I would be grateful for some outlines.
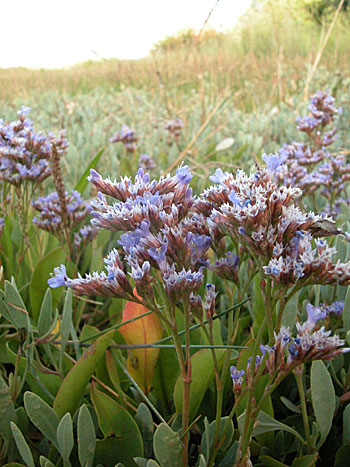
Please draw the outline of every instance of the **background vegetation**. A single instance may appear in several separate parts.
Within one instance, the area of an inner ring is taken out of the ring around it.
[[[66,160],[66,175],[72,185],[77,179],[81,162],[93,156],[101,147],[106,146],[102,161],[104,172],[120,173],[120,161],[123,155],[123,148],[109,144],[109,138],[125,123],[136,130],[140,138],[138,148],[141,153],[149,153],[164,170],[176,159],[180,147],[196,171],[196,164],[203,169],[202,162],[210,162],[206,167],[210,171],[216,163],[215,145],[224,138],[233,137],[235,141],[230,150],[220,154],[220,162],[236,165],[241,157],[252,165],[252,154],[275,151],[286,141],[291,141],[296,135],[294,119],[306,109],[305,89],[312,67],[335,11],[334,3],[329,1],[278,1],[255,2],[233,31],[224,34],[204,30],[200,35],[192,31],[186,31],[157,43],[150,57],[137,61],[111,60],[84,63],[65,70],[40,70],[12,69],[0,70],[0,89],[1,117],[5,120],[12,120],[23,103],[32,107],[31,117],[44,131],[63,128],[67,130],[70,147]],[[347,146],[348,132],[342,131],[347,127],[350,77],[349,9],[342,10],[327,42],[309,88],[309,92],[328,88],[345,110],[340,126],[339,145]],[[168,145],[164,122],[176,116],[183,119],[185,127],[178,145]],[[185,150],[193,138],[191,148]]]

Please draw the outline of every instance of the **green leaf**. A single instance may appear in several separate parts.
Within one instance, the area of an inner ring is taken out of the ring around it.
[[[98,364],[105,354],[106,349],[111,343],[113,339],[114,331],[112,330],[99,338],[86,350],[82,356],[71,369],[64,379],[55,399],[53,407],[60,418],[66,413],[70,412],[72,416],[76,410],[83,395],[86,387]]]
[[[52,298],[51,289],[47,288],[44,298],[41,305],[39,317],[38,322],[38,331],[40,337],[45,335],[49,330],[52,323]]]
[[[311,467],[315,466],[316,463],[318,458],[318,453],[314,453],[314,454],[307,455],[295,458],[292,463],[292,467]]]
[[[147,458],[139,457],[134,457],[134,460],[138,467],[146,467],[148,462]]]
[[[71,415],[68,413],[63,416],[57,428],[57,438],[59,446],[59,451],[63,459],[64,466],[70,466],[69,458],[73,448],[74,444],[73,431],[73,427]]]
[[[201,454],[198,459],[199,461],[198,467],[207,467],[207,464],[204,456],[202,455],[204,454]]]
[[[0,435],[8,442],[10,442],[12,435],[10,424],[10,422],[17,421],[15,409],[11,397],[9,389],[2,376],[0,372]]]
[[[348,286],[347,290],[344,303],[344,307],[342,315],[343,324],[346,331],[349,330],[350,330],[350,289]]]
[[[19,293],[15,284],[5,280],[5,298],[11,318],[11,320],[15,327],[19,330],[23,328],[30,332],[30,326],[28,314],[24,303]]]
[[[35,394],[31,392],[26,392],[24,395],[24,405],[27,413],[29,417],[32,422],[41,432],[45,436],[53,443],[57,450],[59,450],[59,446],[57,438],[57,428],[59,423],[59,419],[55,411],[45,402],[41,398]]]
[[[269,415],[262,411],[259,414],[255,423],[252,435],[257,436],[268,432],[281,430],[286,431],[292,434],[297,438],[304,444],[306,443],[299,433],[292,428],[276,420]],[[245,417],[245,412],[240,416],[238,418],[238,426],[241,433],[243,432]]]
[[[282,319],[282,325],[288,327],[292,329],[296,322],[297,314],[298,314],[298,310],[299,292],[296,292],[292,297],[287,303],[283,312]]]
[[[82,405],[79,412],[77,426],[78,448],[78,452],[80,463],[85,467],[92,467],[93,463],[95,450],[96,446],[96,435],[94,425],[89,411],[86,405]]]
[[[144,454],[147,458],[151,457],[152,453],[153,435],[154,430],[153,427],[153,420],[152,415],[146,404],[140,402],[135,419],[136,423],[137,423],[142,435],[144,447]]]
[[[320,430],[321,437],[318,444],[318,448],[321,446],[327,437],[332,425],[333,417],[335,410],[335,393],[331,377],[325,365],[321,360],[312,361],[311,372],[311,376],[310,380],[311,384],[311,390],[312,402],[317,424]]]
[[[348,404],[345,408],[343,414],[343,443],[350,442],[350,404]]]
[[[334,465],[333,467],[348,467],[349,465],[350,451],[350,443],[346,443],[346,444],[339,448],[336,454]]]
[[[254,334],[258,330],[262,323],[265,316],[265,308],[262,296],[260,283],[261,281],[259,275],[254,277],[253,284],[253,292],[254,296],[253,307],[253,314],[254,318],[253,327]]]
[[[55,465],[48,459],[44,456],[40,456],[39,461],[40,459],[40,467],[55,467]]]
[[[160,349],[159,356],[155,368],[153,380],[153,390],[155,394],[162,402],[165,408],[167,406],[168,402],[172,397],[173,392],[176,381],[179,373],[179,365],[177,360],[176,355],[173,349]]]
[[[238,445],[238,441],[235,441],[232,445],[227,451],[225,455],[220,461],[220,462],[217,467],[231,467],[233,466],[235,462]]]
[[[122,462],[129,466],[134,464],[133,457],[143,456],[143,444],[141,434],[135,421],[127,411],[115,401],[104,393],[98,390],[94,383],[91,386],[91,398],[97,414],[100,428],[107,439],[113,438],[115,442],[115,453],[114,462]]]
[[[153,446],[155,455],[161,467],[170,467],[168,466],[176,467],[181,466],[182,445],[179,434],[175,432],[165,423],[161,423],[157,428],[154,437]]]
[[[74,189],[80,193],[81,195],[84,192],[88,184],[87,176],[90,174],[90,169],[94,169],[98,163],[102,155],[106,148],[102,148],[96,155],[85,170],[83,174],[80,179],[76,185]]]
[[[47,289],[47,281],[54,269],[57,266],[64,262],[65,258],[65,254],[62,247],[57,247],[45,256],[37,265],[33,273],[30,285],[29,291],[31,306],[31,315],[36,323],[40,313],[41,306]],[[56,304],[63,293],[63,288],[57,288],[52,291],[53,308]]]
[[[133,467],[137,465],[134,460],[135,455],[123,444],[123,440],[112,437],[104,439],[96,441],[96,448],[93,466],[100,467],[114,467],[117,462],[121,462],[128,467]]]
[[[295,413],[299,414],[301,413],[301,409],[291,402],[290,400],[283,396],[281,396],[280,399],[283,404],[290,410]]]
[[[35,465],[33,457],[29,447],[23,435],[20,430],[14,422],[11,422],[11,427],[12,433],[18,449],[23,460],[28,467],[35,467]]]
[[[259,457],[259,461],[263,463],[264,465],[274,467],[288,467],[286,464],[282,463],[271,457],[266,455],[263,455]]]
[[[58,391],[62,382],[61,378],[56,374],[49,374],[42,371],[35,361],[32,361],[31,370],[26,374],[26,379],[32,391],[38,395],[47,402],[51,402],[54,396]],[[17,350],[15,351],[11,347],[12,343],[8,342],[6,345],[7,354],[10,362],[15,365],[17,357]],[[22,356],[20,358],[19,369],[19,373],[21,376],[25,374],[26,368],[28,364],[28,359]],[[51,397],[48,394],[54,395]]]
[[[227,416],[221,418],[220,423],[220,428],[218,441],[220,442],[220,451],[226,451],[229,447],[232,441],[234,430],[233,422]],[[207,461],[209,461],[211,455],[214,447],[214,439],[216,424],[216,419],[206,426],[205,431],[202,437],[201,444],[201,452],[203,452]]]
[[[210,384],[214,377],[214,366],[210,349],[204,349],[197,352],[191,357],[192,375],[192,381],[190,393],[190,421],[192,421],[195,417],[205,394]],[[177,413],[182,413],[183,395],[183,383],[181,375],[179,375],[174,390],[174,400]],[[216,354],[219,368],[223,361],[225,350],[216,350]]]

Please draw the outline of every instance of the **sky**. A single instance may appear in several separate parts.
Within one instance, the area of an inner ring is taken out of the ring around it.
[[[16,67],[43,68],[65,67],[91,59],[96,60],[100,58],[122,58],[137,59],[147,56],[154,43],[181,30],[191,27],[200,30],[211,9],[216,5],[216,0],[2,0],[1,11],[0,43],[2,44],[0,55],[0,68]],[[232,29],[238,19],[249,6],[250,0],[220,0],[213,12],[207,26],[222,30]]]

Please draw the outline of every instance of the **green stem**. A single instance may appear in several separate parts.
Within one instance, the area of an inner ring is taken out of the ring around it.
[[[253,403],[255,386],[256,382],[254,381],[255,384],[253,384],[255,368],[256,361],[256,357],[258,353],[262,338],[264,332],[268,321],[267,315],[265,315],[264,319],[260,327],[254,346],[253,352],[251,358],[248,378],[247,379],[247,383],[248,387],[247,392],[247,400],[245,420],[244,425],[243,432],[241,433],[238,450],[240,454],[241,458],[244,458],[250,441],[252,424],[251,426],[253,407]]]
[[[228,370],[232,351],[228,349],[225,354],[222,372],[221,373],[220,386],[217,387],[216,421],[214,437],[213,450],[208,463],[208,467],[211,467],[214,463],[217,452],[220,446],[218,443],[219,439],[220,429],[220,422],[222,414],[222,410],[224,391],[224,384],[226,380]],[[237,333],[240,308],[237,308],[234,319],[233,318],[233,311],[230,311],[228,317],[228,343],[232,344],[234,341]],[[222,436],[224,436],[228,425],[226,425]]]
[[[310,432],[308,417],[304,389],[302,373],[303,375],[303,366],[300,366],[293,371],[296,380],[301,404],[302,414],[303,421],[308,453],[312,453],[313,449],[313,444]]]

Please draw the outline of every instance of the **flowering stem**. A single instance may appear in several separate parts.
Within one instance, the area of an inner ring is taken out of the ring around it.
[[[272,300],[271,293],[271,282],[272,282],[270,278],[265,279],[265,278],[262,274],[262,280],[266,280],[266,288],[262,287],[261,289],[266,315],[267,321],[267,325],[269,337],[269,344],[273,343],[274,337],[273,313],[273,308],[271,305]]]
[[[250,440],[252,428],[254,421],[252,416],[253,412],[254,396],[255,385],[253,383],[255,369],[256,359],[261,342],[263,334],[265,330],[266,324],[268,320],[266,314],[260,327],[254,346],[253,352],[251,358],[251,362],[249,370],[249,374],[247,380],[248,389],[247,390],[247,401],[244,426],[243,431],[241,434],[239,443],[238,452],[240,456],[238,460],[237,466],[243,465],[245,464],[240,463],[245,457],[248,447]]]
[[[221,373],[220,385],[221,386],[217,385],[217,393],[216,416],[216,421],[213,447],[213,451],[208,463],[208,467],[212,466],[214,462],[216,454],[221,444],[218,444],[220,431],[220,423],[222,414],[222,410],[224,391],[224,383],[226,379],[229,367],[230,360],[232,349],[228,349],[225,354],[222,372]],[[228,318],[228,343],[233,344],[237,333],[238,327],[238,322],[240,309],[238,307],[233,320],[233,311],[230,311]],[[223,432],[221,437],[225,436],[225,432],[228,425],[226,424]]]
[[[187,363],[184,356],[180,339],[178,333],[176,321],[174,316],[172,327],[172,332],[173,340],[175,347],[182,377],[183,383],[183,397],[182,420],[182,432],[184,435],[182,440],[184,445],[183,450],[183,467],[188,467],[188,443],[189,439],[188,434],[189,412],[189,406],[190,388],[191,380],[188,381],[188,370]],[[185,326],[187,326],[187,320],[186,318]],[[186,356],[187,354],[187,348],[186,350]]]
[[[299,394],[301,405],[303,421],[306,441],[307,443],[307,449],[310,454],[313,450],[313,444],[310,432],[308,417],[306,404],[304,388],[302,375],[303,373],[303,364],[294,370],[293,373],[295,377]]]
[[[182,431],[184,434],[183,438],[184,448],[184,452],[183,459],[184,467],[187,467],[188,463],[188,443],[189,439],[188,426],[189,422],[190,400],[190,390],[192,379],[191,359],[190,352],[190,308],[189,301],[187,298],[184,303],[185,307],[185,335],[186,357],[186,376],[183,380],[183,402],[182,425]]]

